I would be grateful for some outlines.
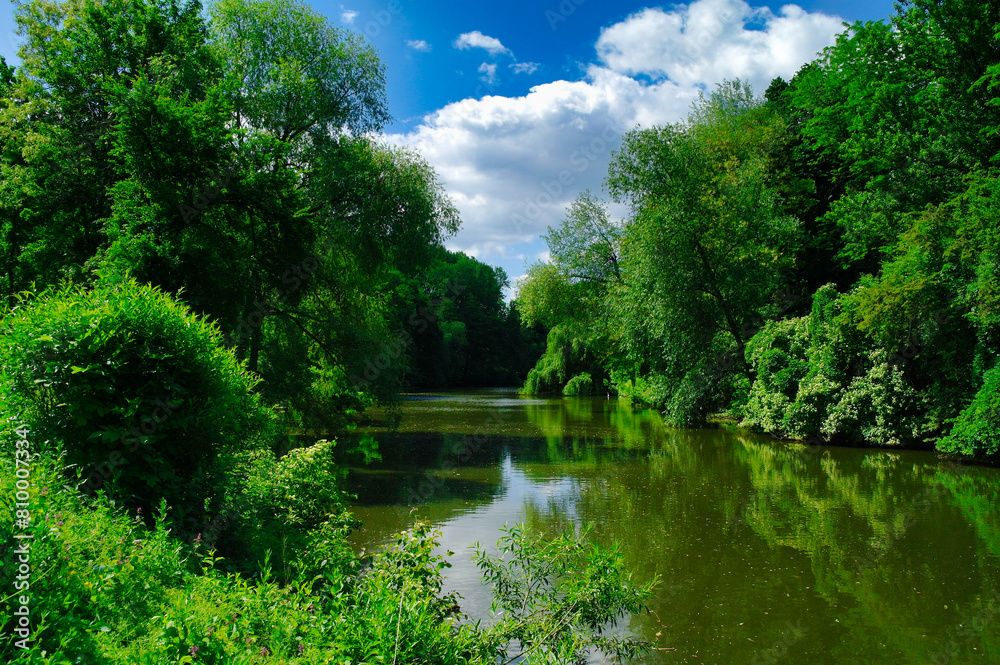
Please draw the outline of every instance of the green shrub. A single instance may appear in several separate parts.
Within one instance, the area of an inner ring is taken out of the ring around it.
[[[612,371],[612,380],[619,395],[633,404],[646,405],[650,406],[661,405],[667,401],[672,393],[676,382],[671,382],[664,375],[652,372],[647,375],[638,375],[633,378],[628,377],[618,371]]]
[[[322,440],[311,446],[293,449],[275,463],[256,467],[252,482],[253,490],[260,493],[261,503],[276,511],[273,516],[287,524],[307,529],[313,528],[344,509],[345,497],[339,485],[346,475],[346,470],[338,467],[333,458],[334,442]]]
[[[746,356],[757,377],[751,388],[748,399],[741,409],[746,424],[782,436],[796,435],[795,427],[789,427],[788,416],[799,391],[801,381],[809,370],[806,355],[808,340],[808,317],[767,323],[747,344]]]
[[[942,451],[973,455],[994,455],[1000,452],[1000,365],[984,373],[983,384],[969,405],[958,417],[949,435],[940,440],[937,447]]]
[[[919,421],[919,398],[916,391],[904,381],[901,369],[887,360],[884,352],[872,351],[870,358],[870,367],[864,375],[855,377],[844,389],[838,392],[836,400],[830,404],[820,430],[826,438],[869,443],[883,446],[908,444],[918,441],[921,433]]]
[[[474,560],[483,572],[484,580],[493,587],[494,605],[497,622],[486,632],[486,641],[495,647],[497,655],[508,653],[502,661],[511,662],[508,645],[516,644],[526,662],[559,663],[586,663],[588,653],[597,650],[617,662],[644,653],[652,645],[625,635],[608,635],[603,631],[619,620],[642,610],[657,580],[637,587],[625,569],[623,556],[618,548],[597,546],[587,541],[588,529],[579,534],[570,531],[552,539],[544,539],[523,524],[501,529],[504,533],[498,543],[498,554],[492,557],[477,545]]]
[[[312,567],[315,551],[326,548],[332,533],[347,534],[358,523],[345,511],[346,497],[340,485],[347,472],[333,461],[334,442],[320,441],[311,446],[294,449],[278,460],[270,450],[257,450],[226,457],[223,464],[230,468],[225,505],[220,509],[221,521],[228,526],[217,542],[220,552],[235,560],[239,570],[252,574],[268,557],[280,581],[287,582],[305,568],[322,575],[321,566]],[[216,545],[216,534],[212,534],[209,544]],[[329,553],[328,560],[343,558]]]
[[[199,507],[210,493],[212,461],[220,451],[238,449],[271,435],[272,416],[252,391],[256,381],[223,345],[217,327],[157,289],[130,281],[113,285],[101,284],[89,291],[71,284],[36,294],[24,294],[3,318],[0,339],[0,414],[5,422],[26,425],[41,452],[65,455],[65,463],[83,472],[85,490],[93,491],[113,485],[119,494],[147,507],[166,497],[174,507]]]
[[[830,284],[814,293],[812,311],[808,317],[768,323],[747,344],[747,358],[756,375],[747,401],[740,409],[744,424],[784,437],[801,439],[819,434],[830,440],[881,445],[898,445],[918,442],[923,433],[920,421],[919,393],[907,382],[900,364],[892,362],[890,351],[882,349],[857,328],[853,313],[857,299],[851,296],[840,296]]]
[[[563,395],[568,396],[591,396],[596,394],[596,390],[591,376],[587,371],[576,375],[567,382],[562,391]]]
[[[186,547],[169,534],[161,513],[153,529],[147,529],[140,516],[129,517],[105,499],[84,505],[78,493],[62,490],[62,468],[58,462],[43,456],[30,462],[30,525],[14,525],[15,476],[11,473],[0,474],[0,534],[27,534],[30,571],[26,579],[31,637],[29,652],[17,648],[7,637],[12,635],[14,603],[0,603],[0,627],[5,638],[0,645],[0,660],[11,663],[105,662],[100,638],[110,632],[121,639],[137,632],[148,617],[157,613],[170,590],[182,586],[187,572]],[[4,589],[15,590],[16,557],[4,557],[0,581]],[[12,466],[11,460],[0,458],[5,468]],[[30,431],[26,440],[35,443]],[[39,657],[45,651],[48,659]]]

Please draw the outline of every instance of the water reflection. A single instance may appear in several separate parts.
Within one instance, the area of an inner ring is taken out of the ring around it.
[[[412,521],[412,507],[443,530],[443,546],[455,552],[447,584],[465,596],[464,610],[485,617],[490,600],[470,559],[472,542],[495,543],[502,525],[522,521],[554,531],[567,524],[592,524],[597,539],[620,542],[638,581],[657,575],[663,580],[647,614],[632,617],[627,627],[663,649],[647,656],[648,663],[1000,663],[1000,475],[996,469],[951,467],[930,453],[804,447],[729,429],[677,430],[665,427],[654,411],[634,411],[614,401],[595,399],[526,400],[495,392],[407,402],[399,431],[378,433],[383,463],[351,472],[350,482],[365,526],[357,536],[358,547],[373,547]]]

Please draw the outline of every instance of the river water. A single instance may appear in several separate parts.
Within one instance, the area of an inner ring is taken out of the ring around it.
[[[440,530],[442,548],[453,551],[444,589],[460,592],[464,611],[475,617],[488,618],[490,594],[471,559],[473,543],[495,546],[502,526],[523,522],[552,533],[572,525],[592,525],[595,540],[619,543],[637,582],[661,578],[646,613],[627,618],[619,627],[654,643],[643,663],[792,664],[915,664],[1000,663],[1000,470],[951,463],[930,452],[871,450],[789,444],[729,427],[683,430],[666,427],[654,410],[635,410],[616,400],[581,398],[527,399],[505,391],[408,395],[396,429],[373,427],[364,431],[377,439],[382,461],[350,470],[349,490],[358,496],[353,511],[365,524],[354,536],[357,548],[375,549],[420,516]]]

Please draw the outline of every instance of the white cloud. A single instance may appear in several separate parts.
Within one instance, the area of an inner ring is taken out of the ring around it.
[[[388,141],[417,149],[434,167],[463,217],[463,228],[448,245],[504,267],[513,276],[524,272],[522,255],[534,256],[546,248],[538,236],[561,220],[568,205],[584,188],[600,193],[612,150],[619,148],[621,135],[634,127],[668,123],[683,119],[701,90],[727,78],[748,79],[760,94],[774,76],[790,77],[843,30],[839,19],[785,5],[777,15],[766,9],[751,9],[743,0],[700,0],[668,10],[647,9],[605,29],[597,43],[597,61],[587,67],[581,81],[556,80],[533,87],[522,97],[487,96],[455,102],[425,117],[412,132],[387,136]],[[481,35],[461,42],[483,48],[490,38]],[[482,64],[479,73],[495,77],[495,65]],[[615,205],[612,215],[623,216],[626,211]]]
[[[390,140],[415,148],[434,166],[463,217],[463,230],[450,242],[488,261],[524,253],[535,254],[545,248],[529,249],[514,246],[531,242],[550,225],[558,224],[567,205],[584,189],[600,190],[611,152],[619,147],[621,134],[638,123],[667,122],[682,116],[698,91],[681,89],[670,81],[651,86],[603,68],[594,67],[584,81],[557,81],[536,86],[524,97],[491,96],[452,103],[427,118],[410,134],[390,136]]]
[[[516,74],[526,73],[527,74],[533,74],[540,67],[539,63],[529,62],[512,63],[510,67],[514,72]]]
[[[814,57],[818,50],[831,43],[831,37],[844,29],[840,18],[820,13],[808,13],[796,5],[784,5],[776,16],[768,7],[754,8],[742,0],[700,0],[669,12],[659,8],[645,9],[612,26],[603,29],[596,45],[599,58],[610,69],[626,75],[645,75],[655,79],[668,78],[682,85],[709,84],[737,77],[750,81],[761,92],[776,75],[792,75],[800,66]]]
[[[358,12],[353,10],[343,10],[340,17],[341,22],[347,25],[353,24],[354,20],[358,16]]]
[[[478,30],[467,33],[464,33],[459,36],[454,43],[454,47],[463,50],[473,48],[481,48],[486,50],[492,55],[496,55],[502,53],[509,53],[509,50],[496,38],[485,35]]]
[[[497,82],[496,72],[497,68],[497,64],[489,64],[484,62],[479,66],[478,70],[481,75],[481,80],[490,86],[494,86]]]
[[[406,46],[412,49],[423,52],[428,52],[432,50],[430,44],[424,40],[406,40]]]

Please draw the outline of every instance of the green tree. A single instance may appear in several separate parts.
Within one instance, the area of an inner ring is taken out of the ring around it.
[[[623,238],[624,280],[613,297],[615,313],[627,339],[624,347],[634,375],[663,375],[667,393],[675,392],[685,377],[697,393],[715,383],[703,376],[718,355],[731,351],[736,359],[734,367],[753,379],[751,368],[742,361],[747,342],[763,318],[780,314],[785,304],[779,296],[801,245],[799,223],[784,211],[771,156],[787,137],[783,119],[740,82],[732,82],[701,98],[686,123],[634,131],[626,136],[609,169],[608,186],[617,201],[630,204],[634,213]],[[670,397],[662,393],[657,402]]]
[[[572,204],[558,228],[549,227],[545,236],[550,252],[550,262],[532,264],[518,287],[518,310],[527,324],[542,324],[549,329],[545,352],[528,375],[523,391],[529,394],[565,393],[570,394],[600,394],[607,383],[614,348],[611,340],[615,334],[606,317],[606,299],[621,279],[622,227],[610,219],[607,206],[585,191]]]

